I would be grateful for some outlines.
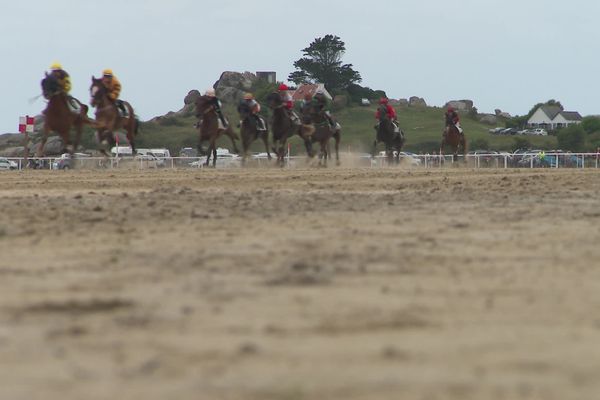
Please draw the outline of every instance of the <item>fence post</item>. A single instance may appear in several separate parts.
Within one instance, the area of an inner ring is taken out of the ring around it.
[[[508,156],[504,155],[504,169],[507,169],[507,157]]]
[[[585,169],[585,154],[582,153],[582,169]]]

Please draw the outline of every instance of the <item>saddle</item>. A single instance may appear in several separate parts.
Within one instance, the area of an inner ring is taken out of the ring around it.
[[[129,113],[123,101],[119,99],[117,99],[116,101],[115,99],[115,104],[119,113],[119,116],[123,118],[127,118],[129,117]]]

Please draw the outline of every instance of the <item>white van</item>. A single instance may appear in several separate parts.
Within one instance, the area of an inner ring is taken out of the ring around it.
[[[132,148],[129,146],[119,146],[117,147],[113,147],[111,150],[111,155],[116,156],[117,154],[121,156],[132,156],[133,154]]]
[[[160,149],[150,149],[149,152],[158,158],[169,158],[171,157],[170,152],[168,149],[164,148]]]

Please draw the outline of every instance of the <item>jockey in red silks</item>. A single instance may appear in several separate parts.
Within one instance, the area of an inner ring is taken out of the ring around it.
[[[299,125],[301,124],[300,118],[298,116],[293,110],[294,104],[292,96],[289,92],[288,85],[282,84],[278,87],[278,91],[281,97],[284,107],[287,111],[293,123]]]
[[[445,125],[446,123],[445,133],[447,132],[448,128],[452,125],[454,125],[458,130],[461,135],[464,131],[460,125],[460,118],[458,114],[454,109],[452,106],[448,106],[447,110],[445,114]]]
[[[397,119],[397,114],[394,108],[389,104],[389,100],[384,97],[380,99],[379,104],[385,106],[386,112],[388,117],[391,121],[394,127],[394,131],[396,132],[400,132],[400,131],[399,125]],[[380,112],[379,107],[377,111],[376,110],[375,118],[379,121],[380,116]],[[376,130],[378,127],[378,125],[376,125]]]

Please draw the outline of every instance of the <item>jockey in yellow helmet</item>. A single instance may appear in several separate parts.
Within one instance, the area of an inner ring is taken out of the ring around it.
[[[70,78],[69,74],[63,69],[62,65],[58,62],[54,62],[50,67],[50,72],[48,75],[56,79],[59,86],[64,93],[68,95],[71,89],[71,85]]]
[[[114,75],[112,69],[104,69],[102,73],[102,83],[106,89],[108,93],[108,98],[115,103],[120,110],[123,116],[127,116],[127,111],[122,101],[118,99],[120,94],[121,88],[121,84],[119,80]]]
[[[62,65],[58,62],[53,62],[50,66],[50,72],[46,74],[50,78],[54,79],[58,85],[59,93],[64,93],[66,97],[66,101],[69,108],[72,113],[78,114],[81,110],[81,104],[78,100],[74,98],[69,94],[71,89],[71,83],[69,74],[63,69]],[[44,93],[44,97],[48,94]]]

